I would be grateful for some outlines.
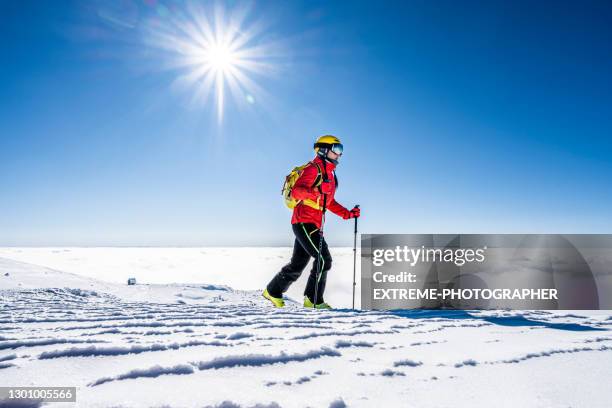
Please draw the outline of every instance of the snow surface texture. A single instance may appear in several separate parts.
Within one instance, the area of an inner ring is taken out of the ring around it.
[[[153,284],[183,283],[190,282],[218,285],[225,285],[237,290],[254,290],[263,288],[280,269],[290,260],[292,248],[254,248],[249,248],[0,248],[0,257],[25,262],[108,282],[126,284],[129,277],[135,277],[137,282]],[[353,248],[330,248],[333,259],[333,268],[328,274],[326,293],[326,298],[333,307],[352,307]],[[286,295],[301,301],[312,261],[302,275],[290,288]],[[357,281],[356,302],[360,306],[359,293],[360,287]],[[359,262],[360,251],[357,251],[357,261]]]
[[[133,286],[108,282],[24,262],[24,248],[19,261],[0,256],[0,386],[76,386],[78,407],[370,407],[374,406],[397,407],[612,407],[612,331],[611,311],[518,312],[514,311],[478,312],[452,311],[377,311],[359,312],[344,308],[331,311],[306,310],[292,300],[284,310],[272,309],[257,291],[236,290],[217,284],[140,284]],[[34,404],[30,406],[76,406],[69,403]],[[63,257],[71,257],[71,252],[60,252]]]

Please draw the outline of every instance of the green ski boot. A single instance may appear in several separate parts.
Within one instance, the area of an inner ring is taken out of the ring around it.
[[[315,306],[311,300],[306,296],[304,296],[304,307],[307,308],[326,309],[332,309],[332,307],[328,304],[324,302],[320,303]]]
[[[283,298],[277,298],[270,295],[266,288],[262,293],[263,297],[271,301],[275,307],[280,308],[284,307],[284,302]]]

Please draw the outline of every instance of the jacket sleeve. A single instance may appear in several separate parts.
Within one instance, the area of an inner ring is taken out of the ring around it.
[[[291,191],[291,195],[294,199],[299,200],[303,200],[308,199],[316,201],[318,196],[320,195],[316,188],[312,187],[318,174],[318,171],[316,166],[312,164],[304,168],[303,172],[298,179],[295,184]]]
[[[343,218],[344,219],[348,219],[349,215],[350,215],[350,211],[340,204],[334,199],[333,199],[331,203],[328,204],[328,209],[337,215]]]

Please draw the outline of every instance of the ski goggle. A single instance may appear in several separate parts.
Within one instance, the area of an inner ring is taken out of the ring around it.
[[[332,144],[330,150],[336,154],[338,155],[342,155],[343,151],[343,145],[339,143],[334,143],[336,144]]]

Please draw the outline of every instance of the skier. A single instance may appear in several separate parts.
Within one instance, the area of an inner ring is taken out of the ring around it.
[[[316,157],[304,167],[290,191],[291,198],[298,201],[294,208],[291,222],[295,238],[293,252],[290,262],[283,267],[269,283],[263,293],[264,297],[272,302],[275,307],[284,307],[283,293],[287,291],[290,285],[297,280],[308,263],[311,257],[315,259],[308,280],[304,293],[304,308],[331,309],[330,305],[324,301],[324,293],[326,281],[326,276],[332,265],[332,259],[326,242],[323,236],[322,227],[326,208],[346,220],[360,216],[360,209],[356,205],[352,210],[348,210],[333,198],[338,184],[335,172],[335,168],[343,151],[343,146],[337,137],[330,135],[325,135],[318,138],[314,145]]]

